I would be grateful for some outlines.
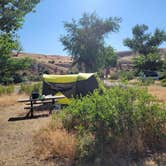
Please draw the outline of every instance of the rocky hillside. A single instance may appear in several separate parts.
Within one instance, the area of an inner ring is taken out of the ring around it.
[[[14,54],[12,55],[16,58],[27,57],[29,57],[35,60],[30,72],[37,73],[42,73],[43,71],[46,73],[62,74],[66,74],[71,66],[72,66],[72,61],[71,57],[67,56],[59,55],[52,55],[36,54],[24,53],[20,53],[18,54]],[[121,52],[117,52],[118,57],[118,61],[122,68],[130,68],[131,64],[131,61],[134,56],[137,56],[131,51],[119,51]],[[161,48],[163,49],[160,49],[161,54],[165,55],[166,53],[166,48]]]
[[[72,63],[72,59],[68,56],[52,55],[37,54],[23,53],[18,53],[20,54],[16,54],[12,55],[16,58],[27,57],[34,59],[34,62],[31,68],[32,71],[36,73],[36,72],[41,73],[39,72],[45,71],[45,73],[54,73],[58,74],[67,73],[68,69],[70,68]]]
[[[123,68],[130,68],[131,66],[132,59],[135,55],[136,56],[132,51],[120,51],[118,52],[117,53],[118,57],[118,61],[119,63],[122,67]],[[161,55],[164,55],[162,56],[166,55],[166,48],[161,48],[160,51]]]

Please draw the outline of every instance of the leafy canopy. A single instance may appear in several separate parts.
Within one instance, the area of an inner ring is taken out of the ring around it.
[[[134,66],[136,70],[137,74],[138,73],[145,70],[159,70],[163,63],[158,48],[162,43],[166,41],[166,32],[157,28],[154,32],[153,34],[147,32],[148,28],[148,26],[143,24],[144,25],[137,25],[132,29],[133,37],[132,39],[128,38],[123,41],[125,46],[128,46],[131,50],[140,55],[134,58]]]
[[[139,53],[140,54],[147,55],[147,54],[156,52],[159,46],[165,41],[166,41],[166,35],[165,31],[161,30],[157,28],[153,34],[147,32],[148,28],[148,26],[143,24],[144,25],[136,25],[132,30],[133,38],[127,38],[123,41],[125,46],[129,47],[129,48],[135,52]]]
[[[31,60],[27,58],[23,59],[20,59],[12,58],[11,55],[13,51],[19,51],[20,49],[20,45],[18,39],[18,37],[16,33],[18,29],[22,26],[24,17],[25,15],[33,10],[35,6],[41,0],[28,0],[30,1],[24,0],[0,0],[0,83],[6,84],[17,81],[16,80],[16,73],[17,71],[25,69],[30,66],[31,62]]]
[[[142,71],[149,70],[156,71],[160,69],[162,65],[162,62],[160,54],[154,53],[149,53],[148,55],[144,56],[145,55],[140,55],[136,57],[133,58],[134,66],[137,70],[136,72],[138,73]]]
[[[32,11],[34,8],[36,4],[40,2],[40,0],[6,0],[0,0],[0,31],[6,32],[7,33],[11,32],[15,32],[16,30],[22,26],[24,16],[28,13]]]
[[[97,70],[102,66],[104,61],[102,59],[105,57],[103,56],[104,50],[104,38],[111,32],[117,32],[119,29],[119,24],[121,21],[121,19],[116,17],[113,18],[111,17],[107,19],[102,19],[98,17],[95,13],[90,14],[84,13],[82,17],[77,21],[73,19],[71,22],[65,22],[64,26],[67,33],[63,36],[60,39],[62,43],[64,46],[64,50],[67,50],[72,56],[74,60],[74,64],[78,64],[78,65],[81,70],[85,70],[87,72],[93,72]]]
[[[117,64],[117,58],[118,58],[116,53],[115,53],[113,48],[110,46],[104,48],[104,54],[103,55],[104,59],[103,57],[104,63],[104,67],[115,67]]]

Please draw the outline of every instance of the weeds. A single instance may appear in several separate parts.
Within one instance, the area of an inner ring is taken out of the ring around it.
[[[10,85],[8,86],[0,86],[0,95],[9,94],[13,93],[14,91],[14,85]]]
[[[36,149],[36,153],[40,158],[44,159],[59,158],[62,160],[68,159],[68,163],[72,164],[75,157],[76,151],[76,140],[74,135],[70,134],[65,130],[55,130],[53,131],[49,129],[45,130],[41,130],[35,137],[35,143],[37,148]]]
[[[25,93],[29,95],[34,91],[40,93],[41,93],[42,89],[42,84],[41,83],[29,84],[24,84],[26,83],[22,84],[21,85],[19,93]]]

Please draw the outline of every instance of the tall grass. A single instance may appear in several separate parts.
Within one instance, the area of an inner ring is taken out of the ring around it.
[[[63,165],[72,165],[76,154],[76,139],[74,135],[69,133],[64,129],[51,130],[49,127],[48,129],[42,130],[39,131],[35,136],[34,140],[36,148],[35,151],[37,155],[41,159],[55,159],[59,160],[60,158],[61,165],[63,161]],[[58,162],[57,160],[57,164],[58,166]]]
[[[14,91],[14,85],[10,85],[8,86],[0,86],[0,95],[9,94],[13,93]]]
[[[21,84],[19,93],[24,93],[29,95],[34,91],[40,93],[42,92],[42,84],[40,81],[39,83],[31,84],[23,83]]]

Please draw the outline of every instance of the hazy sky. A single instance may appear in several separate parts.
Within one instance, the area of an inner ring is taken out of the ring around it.
[[[73,18],[76,19],[80,18],[85,11],[90,13],[95,11],[100,17],[105,18],[117,16],[117,17],[121,17],[123,21],[120,25],[120,29],[118,33],[111,34],[106,40],[106,43],[109,44],[119,51],[122,50],[128,50],[128,48],[123,46],[122,42],[124,38],[131,36],[131,28],[137,24],[145,24],[149,26],[151,32],[153,32],[156,27],[166,30],[166,0],[41,0],[41,2],[37,5],[35,13],[31,13],[26,16],[24,25],[20,31],[19,29],[20,40],[23,47],[23,51],[33,53],[54,54],[67,55],[67,52],[63,51],[63,46],[59,40],[60,36],[65,33],[63,21],[69,21]],[[166,47],[166,43],[165,43],[160,47]]]

